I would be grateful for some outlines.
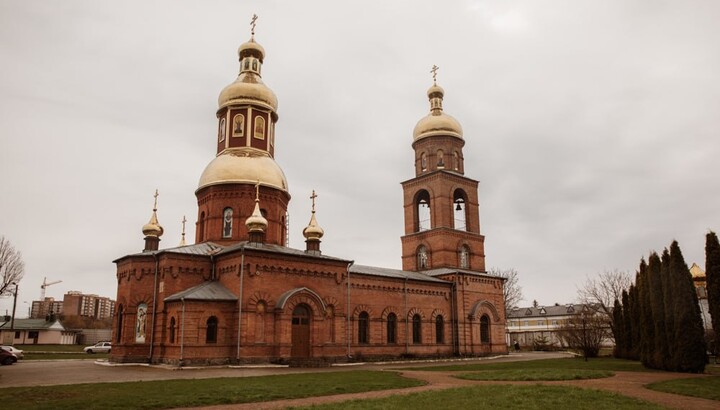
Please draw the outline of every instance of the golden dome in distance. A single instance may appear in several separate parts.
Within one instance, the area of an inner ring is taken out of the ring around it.
[[[248,217],[245,223],[247,228],[249,232],[265,232],[268,225],[267,219],[263,217],[259,207],[259,186],[260,182],[257,180],[255,187],[256,187],[256,191],[255,206],[253,212],[250,217]]]
[[[231,104],[244,103],[251,103],[260,105],[275,112],[277,109],[277,98],[272,90],[265,85],[261,78],[261,70],[265,54],[264,48],[254,40],[254,34],[255,22],[258,16],[254,15],[252,22],[252,28],[250,40],[239,47],[238,51],[240,66],[240,71],[238,76],[234,82],[224,88],[221,92],[218,99],[219,109]]]
[[[436,82],[436,74],[438,67],[434,65],[432,71],[433,75],[433,85],[428,89],[427,93],[430,103],[430,113],[416,124],[413,134],[414,141],[427,137],[434,136],[452,136],[462,139],[463,135],[462,128],[459,122],[451,116],[443,112],[442,103],[444,95],[444,91]]]
[[[303,236],[308,240],[319,240],[324,235],[324,231],[318,224],[315,215],[315,200],[317,196],[314,189],[310,198],[312,199],[312,212],[311,219],[307,227],[303,229]]]
[[[147,237],[161,237],[164,231],[162,227],[159,223],[157,217],[157,204],[158,190],[156,189],[154,196],[155,200],[152,214],[149,222],[142,227],[143,234]]]

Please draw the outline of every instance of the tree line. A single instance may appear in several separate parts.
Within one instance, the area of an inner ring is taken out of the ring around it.
[[[615,343],[614,356],[622,358],[640,360],[645,367],[670,371],[703,373],[707,359],[705,333],[698,299],[694,283],[677,241],[673,243],[660,254],[652,251],[647,260],[642,259],[633,284],[623,291],[620,298],[614,300],[611,320]],[[714,329],[720,329],[720,245],[716,234],[711,232],[706,235],[706,273],[708,301]]]

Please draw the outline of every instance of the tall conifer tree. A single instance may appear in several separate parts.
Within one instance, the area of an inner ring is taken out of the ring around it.
[[[706,363],[706,346],[704,338],[704,333],[697,295],[690,272],[685,262],[677,241],[673,241],[670,248],[670,265],[669,269],[674,286],[674,301],[675,344],[672,354],[672,364],[675,371],[699,373],[703,371]]]
[[[669,349],[666,336],[666,327],[664,304],[664,296],[662,279],[661,274],[661,260],[657,253],[653,252],[649,257],[648,262],[648,266],[649,298],[653,324],[653,345],[648,345],[653,351],[651,363],[650,367],[660,369],[664,368],[663,363],[669,355]]]
[[[624,336],[624,324],[623,319],[622,306],[619,300],[615,299],[613,307],[612,317],[613,323],[615,342],[614,357],[619,358],[626,358],[626,352]]]
[[[623,319],[624,317],[623,323],[624,327],[623,332],[624,358],[629,359],[632,357],[632,351],[633,347],[632,342],[632,327],[633,325],[632,320],[630,296],[630,292],[623,290],[621,295],[622,299]],[[633,285],[632,284],[630,288],[631,290]]]
[[[715,332],[716,351],[718,348],[718,339],[720,339],[720,244],[717,235],[711,231],[706,236],[706,278],[707,284],[708,306],[712,321],[712,326]]]
[[[629,294],[630,300],[630,309],[632,325],[631,328],[632,348],[630,354],[630,358],[633,360],[639,360],[640,356],[641,324],[640,303],[639,290],[638,286],[631,286]]]
[[[654,323],[652,317],[652,311],[650,299],[650,279],[647,265],[643,257],[641,261],[636,280],[639,297],[640,319],[639,323],[640,331],[640,340],[639,353],[640,359],[645,366],[651,367],[652,357],[654,349]]]
[[[661,258],[660,274],[662,285],[662,290],[663,296],[662,298],[664,311],[665,331],[664,333],[666,340],[665,344],[668,350],[668,355],[661,360],[663,364],[662,368],[666,370],[672,370],[671,359],[676,347],[675,340],[675,326],[674,303],[674,286],[670,272],[670,251],[666,248],[663,252]]]

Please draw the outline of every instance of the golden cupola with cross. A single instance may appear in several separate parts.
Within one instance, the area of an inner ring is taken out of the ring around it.
[[[478,182],[465,176],[463,149],[465,142],[461,125],[456,119],[444,112],[443,103],[445,92],[437,83],[437,66],[432,66],[433,83],[426,93],[430,104],[429,113],[418,121],[414,129],[412,146],[415,156],[415,177],[402,183],[404,196],[405,235],[401,238],[403,269],[417,271],[427,271],[440,268],[463,269],[481,272],[485,270],[484,237],[480,233],[478,194]]]
[[[255,39],[255,24],[258,16],[252,16],[250,39],[238,48],[239,73],[236,79],[221,91],[218,100],[216,141],[217,145],[217,156],[209,163],[201,175],[196,193],[198,204],[198,218],[196,226],[196,243],[209,241],[226,244],[249,239],[248,227],[243,223],[254,213],[256,192],[255,185],[259,185],[259,213],[268,221],[264,240],[271,244],[286,245],[287,208],[290,198],[287,180],[282,170],[275,160],[276,124],[278,120],[277,107],[277,98],[272,90],[264,84],[261,74],[266,51]]]

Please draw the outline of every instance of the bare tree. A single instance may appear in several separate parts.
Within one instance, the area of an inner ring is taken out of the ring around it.
[[[570,348],[580,351],[586,359],[589,357],[597,357],[603,343],[610,335],[609,324],[603,316],[599,311],[595,312],[590,309],[590,311],[575,315],[567,320],[560,328],[558,334],[562,341]]]
[[[615,269],[615,270],[603,272],[592,278],[588,277],[583,287],[578,289],[578,295],[581,303],[588,305],[598,306],[601,311],[606,317],[611,318],[615,299],[622,301],[622,290],[628,290],[633,281],[632,276],[628,272]]]
[[[17,284],[22,278],[24,274],[24,264],[21,253],[14,248],[14,247],[4,236],[0,236],[0,296],[10,294],[14,289],[14,284]]]
[[[506,269],[493,268],[490,269],[490,274],[496,276],[506,279],[504,282],[503,291],[505,310],[505,317],[513,309],[518,307],[518,303],[523,299],[522,289],[519,285],[519,280],[518,273],[514,268]]]

